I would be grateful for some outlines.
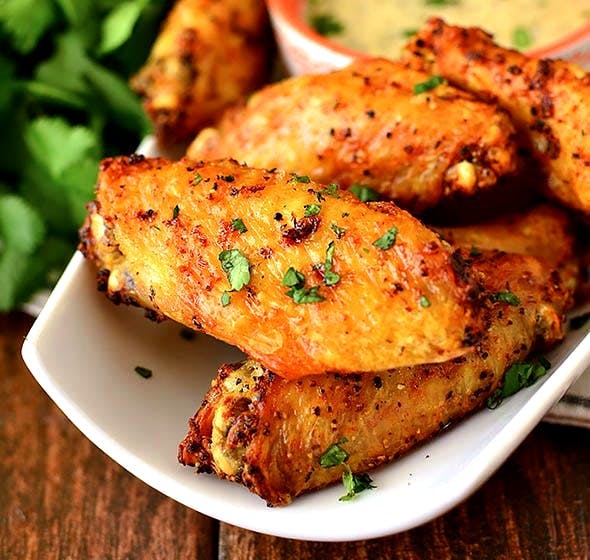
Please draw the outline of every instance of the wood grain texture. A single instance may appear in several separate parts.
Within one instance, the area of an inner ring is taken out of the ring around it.
[[[169,499],[132,476],[107,457],[79,432],[48,398],[28,372],[20,357],[20,345],[32,321],[23,315],[0,316],[0,559],[36,559],[49,560],[80,559],[158,559],[211,558],[215,556],[217,523]]]
[[[431,523],[399,535],[376,540],[345,543],[317,543],[274,538],[220,524],[170,500],[127,473],[91,444],[63,415],[36,384],[19,357],[22,340],[33,321],[21,314],[0,317],[0,560],[174,559],[273,560],[295,559],[396,560],[492,559],[497,560],[590,559],[590,431],[544,424],[538,427],[492,479],[467,501]]]

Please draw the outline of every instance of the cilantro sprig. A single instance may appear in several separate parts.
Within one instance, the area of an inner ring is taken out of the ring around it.
[[[169,3],[165,0],[88,1],[32,0],[6,0],[0,3],[0,185],[0,311],[12,310],[28,300],[34,292],[54,283],[76,247],[78,230],[86,214],[85,204],[92,199],[100,159],[106,156],[132,152],[151,128],[137,97],[127,85],[128,79],[144,62]]]
[[[305,287],[305,275],[299,271],[292,267],[290,267],[286,272],[282,280],[282,285],[286,287],[291,288],[284,294],[293,299],[294,303],[299,304],[319,303],[325,299],[319,292],[319,286]]]
[[[342,475],[342,481],[347,493],[339,498],[340,501],[348,501],[354,498],[358,494],[368,489],[372,489],[376,488],[370,476],[366,473],[354,474],[347,462],[350,456],[348,452],[341,446],[349,441],[345,438],[340,438],[337,442],[329,446],[319,460],[320,466],[324,468],[332,468],[341,465],[345,466]]]

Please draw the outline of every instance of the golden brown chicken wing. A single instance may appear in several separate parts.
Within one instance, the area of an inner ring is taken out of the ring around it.
[[[574,293],[579,281],[579,263],[574,251],[574,238],[571,228],[571,220],[565,211],[547,204],[542,204],[527,212],[510,214],[484,223],[455,227],[435,227],[445,240],[455,246],[465,247],[475,254],[483,250],[495,249],[511,253],[531,256],[535,257],[560,274],[562,282],[569,292]]]
[[[266,11],[263,0],[177,0],[153,47],[147,63],[131,81],[132,87],[143,97],[145,109],[153,122],[159,142],[166,145],[183,142],[194,136],[202,126],[209,124],[220,115],[224,108],[262,84],[266,77],[272,52]]]
[[[516,170],[516,147],[513,137],[513,127],[507,115],[496,107],[475,100],[472,96],[445,84],[432,84],[430,75],[405,68],[403,64],[382,59],[363,59],[342,70],[325,75],[298,76],[266,87],[252,96],[245,106],[228,110],[216,127],[203,130],[189,148],[187,155],[196,161],[232,157],[255,167],[279,167],[307,175],[319,182],[336,182],[345,187],[356,183],[372,187],[383,195],[416,212],[435,205],[444,197],[455,192],[470,194],[495,183],[498,177]],[[424,93],[415,93],[414,88],[422,89]]]
[[[392,203],[373,209],[343,190],[314,183],[307,177],[276,170],[251,169],[228,160],[214,163],[175,162],[132,156],[104,160],[100,171],[96,197],[82,235],[81,250],[101,268],[99,285],[115,300],[136,303],[190,327],[196,327],[237,346],[279,374],[290,378],[330,371],[370,371],[410,364],[440,361],[464,354],[477,338],[480,325],[477,303],[478,285],[465,263],[433,232]]]
[[[481,407],[502,381],[503,374],[510,365],[525,359],[537,340],[549,345],[561,337],[562,305],[568,298],[547,268],[534,258],[500,253],[485,253],[473,258],[490,292],[505,291],[507,286],[519,299],[518,304],[495,300],[486,310],[490,326],[481,343],[466,356],[444,363],[345,376],[330,374],[311,376],[295,381],[280,378],[250,359],[240,364],[223,366],[190,425],[189,433],[179,448],[179,462],[245,485],[272,505],[284,505],[300,494],[341,479],[344,465],[324,469],[319,458],[337,441],[349,455],[347,463],[353,472],[362,472],[394,459],[420,441],[430,437],[448,424]]]
[[[530,58],[521,53],[500,47],[494,43],[492,37],[480,29],[455,27],[445,24],[441,19],[431,19],[419,33],[414,36],[405,50],[405,57],[414,67],[442,76],[454,84],[487,99],[494,100],[509,112],[520,134],[522,142],[527,146],[535,160],[542,165],[547,175],[547,189],[550,194],[567,206],[590,214],[590,74],[573,64],[566,61]]]

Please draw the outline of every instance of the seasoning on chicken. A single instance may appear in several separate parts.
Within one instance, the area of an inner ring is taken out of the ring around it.
[[[178,0],[173,7],[153,47],[147,63],[131,81],[132,86],[143,98],[145,109],[153,122],[159,142],[165,145],[180,143],[193,137],[201,127],[209,124],[219,117],[223,109],[262,84],[267,77],[271,53],[269,28],[263,0]]]
[[[277,170],[251,169],[231,161],[198,164],[185,159],[178,162],[132,156],[104,160],[100,171],[95,202],[82,233],[82,251],[99,266],[99,285],[114,301],[133,302],[190,327],[197,328],[237,346],[280,375],[292,378],[329,371],[340,372],[369,371],[425,362],[438,362],[464,354],[477,340],[480,329],[477,282],[470,270],[435,233],[392,203],[374,210],[346,191],[312,182],[308,177]]]
[[[475,255],[483,250],[495,249],[510,253],[533,256],[560,274],[562,283],[570,293],[574,293],[580,281],[580,263],[574,252],[575,239],[572,230],[572,221],[566,212],[548,204],[541,204],[526,212],[509,214],[483,223],[454,227],[434,227],[435,231],[439,232],[445,240],[454,246],[467,248]]]
[[[393,460],[410,448],[482,406],[502,382],[504,372],[513,364],[525,360],[536,344],[549,345],[562,337],[562,306],[569,298],[548,269],[534,258],[497,252],[486,252],[472,258],[491,294],[511,292],[514,298],[492,298],[486,310],[489,327],[480,344],[467,355],[444,363],[349,375],[330,374],[311,376],[295,381],[280,378],[251,359],[239,364],[222,366],[200,408],[190,422],[189,433],[179,447],[179,461],[202,472],[213,472],[222,478],[242,483],[273,506],[285,505],[298,495],[340,480],[345,466],[323,467],[321,457],[333,444],[338,443],[348,456],[346,463],[353,473],[361,473]]]
[[[318,182],[337,183],[344,187],[359,184],[373,188],[384,196],[415,212],[434,206],[443,198],[454,193],[470,194],[495,184],[498,178],[516,170],[517,160],[513,126],[506,114],[495,106],[475,100],[472,96],[446,84],[434,81],[430,75],[409,69],[403,64],[383,59],[362,59],[343,69],[329,74],[300,76],[268,86],[254,94],[245,105],[228,110],[216,127],[203,130],[189,148],[187,155],[195,161],[231,157],[255,167],[278,167],[307,175]]]
[[[520,140],[548,175],[546,188],[549,194],[564,204],[586,214],[590,213],[590,74],[574,64],[560,60],[536,59],[496,45],[490,35],[480,29],[455,27],[445,24],[441,19],[431,19],[421,31],[413,37],[405,50],[405,58],[413,67],[441,76],[453,84],[488,100],[493,100],[509,112],[520,135]]]

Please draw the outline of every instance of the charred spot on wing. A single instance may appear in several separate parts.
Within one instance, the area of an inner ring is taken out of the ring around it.
[[[304,217],[299,220],[295,218],[293,220],[293,227],[283,231],[282,236],[289,244],[298,244],[311,235],[318,229],[321,219],[319,216],[315,215],[314,216]]]

